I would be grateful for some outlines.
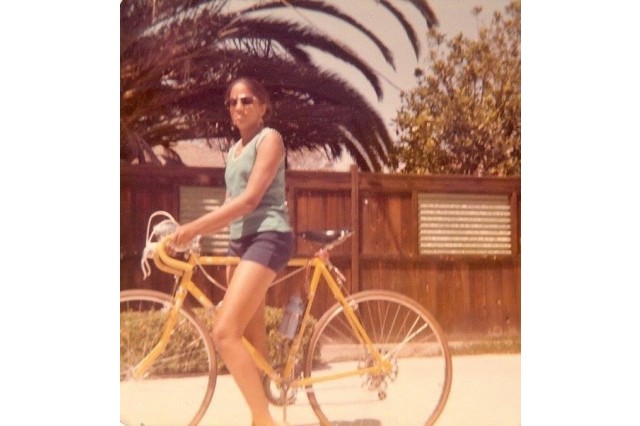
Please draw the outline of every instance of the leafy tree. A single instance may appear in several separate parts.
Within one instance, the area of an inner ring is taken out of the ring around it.
[[[379,77],[366,61],[340,41],[319,31],[313,26],[285,20],[269,13],[287,8],[320,12],[339,19],[360,31],[373,41],[392,67],[393,55],[381,40],[354,18],[321,0],[266,0],[258,1],[204,0],[122,0],[121,5],[121,157],[122,161],[158,162],[150,147],[162,145],[169,154],[167,161],[180,162],[179,157],[171,154],[171,145],[178,141],[205,138],[235,138],[223,101],[224,90],[233,77],[240,75],[253,76],[262,81],[271,93],[275,108],[270,123],[283,134],[287,150],[295,151],[324,149],[331,158],[338,158],[345,148],[364,170],[378,170],[389,161],[388,154],[393,144],[385,125],[377,112],[354,87],[335,74],[323,71],[313,64],[307,48],[312,47],[328,53],[352,65],[365,76],[380,98],[382,93]],[[370,5],[384,7],[401,23],[411,42],[415,53],[419,54],[418,39],[414,29],[390,0],[372,0]],[[425,0],[411,0],[429,27],[438,22]]]
[[[488,175],[503,176],[520,175],[521,135],[521,58],[520,1],[514,1],[505,8],[505,14],[496,11],[489,26],[480,28],[477,40],[465,38],[460,34],[447,41],[443,35],[434,30],[430,31],[430,69],[427,73],[417,70],[418,84],[412,91],[402,94],[402,104],[395,121],[399,141],[392,155],[394,163],[401,171],[409,173],[439,174]],[[474,13],[480,13],[481,8],[475,8]]]

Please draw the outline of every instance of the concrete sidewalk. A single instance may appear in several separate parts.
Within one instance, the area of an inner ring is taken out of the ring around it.
[[[521,424],[520,413],[520,354],[506,355],[470,355],[453,357],[453,381],[451,391],[445,409],[436,424],[440,426],[516,426]],[[203,421],[203,425],[228,426],[242,426],[251,424],[250,414],[237,387],[230,376],[218,376],[218,384],[209,410]],[[298,398],[299,402],[287,408],[287,422],[292,426],[305,426],[318,425],[318,420],[304,396]],[[272,407],[273,416],[279,421],[282,417],[282,410]],[[215,412],[215,422],[211,415]],[[406,425],[389,425],[393,426],[408,426]]]
[[[453,379],[451,391],[445,408],[437,422],[436,426],[516,426],[521,424],[520,408],[520,354],[490,354],[486,355],[453,356]],[[250,413],[232,377],[228,375],[219,375],[213,399],[202,421],[200,426],[247,426],[251,424]],[[320,424],[304,395],[298,395],[297,402],[287,408],[287,424],[294,426],[314,426]],[[282,420],[282,408],[270,407],[275,419]],[[404,424],[391,425],[381,423],[385,426],[409,426]],[[370,424],[380,425],[380,421],[374,421]],[[420,387],[416,386],[415,392],[420,392]]]

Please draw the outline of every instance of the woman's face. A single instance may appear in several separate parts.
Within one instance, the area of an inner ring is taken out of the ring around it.
[[[248,86],[241,82],[237,82],[230,91],[229,98],[224,101],[229,111],[232,122],[239,130],[255,127],[261,124],[262,118],[266,111],[266,105],[262,102],[253,94]]]

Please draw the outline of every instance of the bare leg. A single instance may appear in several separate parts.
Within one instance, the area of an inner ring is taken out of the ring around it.
[[[275,272],[268,268],[255,262],[247,261],[241,261],[235,270],[216,320],[213,331],[213,338],[217,349],[241,391],[251,411],[254,424],[258,426],[270,426],[275,424],[268,409],[268,401],[262,388],[260,374],[249,353],[242,343],[242,337],[248,330],[253,340],[257,337],[259,320],[257,320],[258,311],[262,311],[262,333],[263,347],[256,349],[266,352],[266,338],[264,326],[264,299],[270,284],[276,276]],[[251,322],[251,327],[247,328]]]
[[[263,357],[263,358],[269,362],[267,337],[265,332],[266,328],[265,317],[265,298],[263,297],[259,306],[245,329],[244,336]],[[232,266],[227,266],[227,283],[231,283],[231,278],[236,268]]]

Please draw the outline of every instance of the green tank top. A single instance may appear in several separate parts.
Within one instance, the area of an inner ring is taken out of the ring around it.
[[[285,199],[285,181],[284,156],[276,174],[256,209],[242,217],[235,220],[230,224],[230,239],[237,239],[257,232],[270,231],[287,232],[291,231]],[[259,142],[273,129],[265,127],[248,143],[236,158],[235,151],[237,143],[233,145],[229,151],[225,172],[225,182],[227,191],[231,199],[235,198],[245,190],[256,158]]]

